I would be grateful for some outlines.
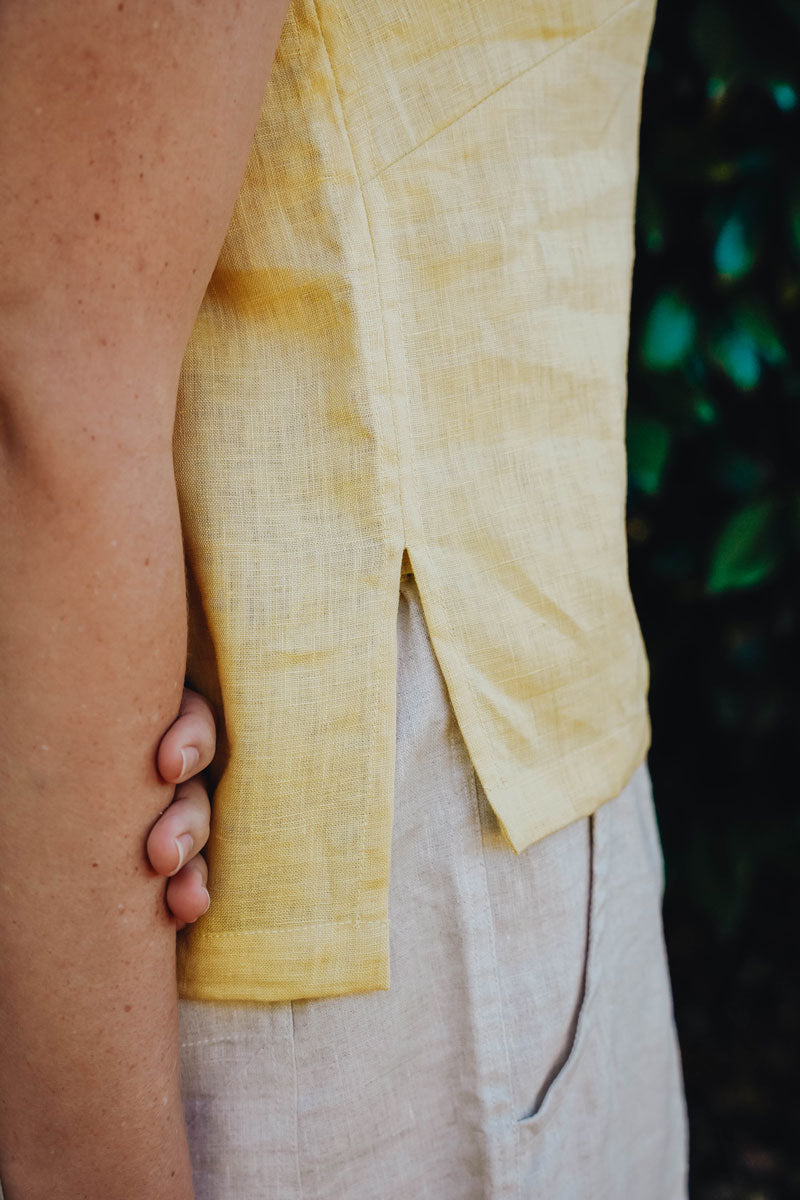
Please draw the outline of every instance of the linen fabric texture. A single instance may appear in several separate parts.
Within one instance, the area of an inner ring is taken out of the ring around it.
[[[190,624],[189,681],[215,704],[221,728],[208,859],[212,905],[206,915],[179,935],[178,981],[183,998],[277,1002],[389,988],[388,908],[395,753],[398,583],[404,551],[412,564],[433,645],[471,761],[509,847],[518,853],[617,797],[650,746],[647,661],[629,589],[624,515],[626,364],[641,86],[654,0],[384,0],[293,0],[280,40],[235,212],[184,358],[175,430],[175,466],[186,548]]]
[[[180,1005],[181,1084],[197,1200],[533,1200],[686,1200],[687,1125],[661,920],[663,864],[646,762],[641,764],[618,797],[516,856],[511,850],[469,760],[425,626],[414,577],[401,582],[397,619],[399,651],[396,772],[390,896],[392,986],[388,991],[262,1005],[183,1000]]]

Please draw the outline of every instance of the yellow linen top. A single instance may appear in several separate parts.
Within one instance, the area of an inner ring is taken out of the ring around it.
[[[294,0],[283,30],[235,213],[184,360],[175,432],[175,463],[186,545],[190,616],[189,681],[215,703],[224,728],[215,768],[208,914],[178,937],[179,991],[187,999],[275,1001],[389,987],[387,914],[395,750],[396,620],[401,562],[407,548],[432,641],[471,760],[511,847],[518,853],[619,793],[649,748],[648,666],[628,584],[624,515],[626,366],[640,95],[655,0]]]

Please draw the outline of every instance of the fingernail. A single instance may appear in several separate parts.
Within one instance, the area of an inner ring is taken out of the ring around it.
[[[207,902],[205,907],[203,911],[200,915],[204,915],[206,911],[207,912],[211,902],[211,898],[207,888],[202,889],[205,894],[207,898]]]
[[[195,747],[188,747],[181,750],[182,766],[181,778],[184,778],[187,774],[195,768],[199,761],[199,750]]]
[[[194,848],[194,841],[193,836],[189,833],[185,833],[174,839],[174,843],[178,850],[179,856],[178,864],[173,873],[177,872],[192,853]]]

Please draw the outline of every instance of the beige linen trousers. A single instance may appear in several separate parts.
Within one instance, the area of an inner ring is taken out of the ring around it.
[[[663,860],[646,762],[641,764],[619,796],[516,856],[504,837],[470,761],[431,645],[414,576],[401,579],[398,613],[398,687],[396,773],[390,892],[390,988],[384,991],[260,1005],[181,1000],[180,1008],[182,1088],[198,1200],[673,1200],[687,1197],[687,1119],[662,924]]]

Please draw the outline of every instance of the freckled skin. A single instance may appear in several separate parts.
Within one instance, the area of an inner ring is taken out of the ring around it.
[[[175,926],[164,904],[165,881],[149,867],[144,848],[148,830],[173,797],[155,770],[156,748],[176,713],[185,671],[185,576],[171,452],[176,386],[186,342],[230,219],[286,7],[285,0],[139,1],[134,5],[82,0],[4,0],[0,9],[0,313],[0,671],[0,757],[6,801],[0,808],[0,878],[15,903],[0,905],[0,1171],[9,1199],[192,1200],[192,1187],[178,1083]]]

